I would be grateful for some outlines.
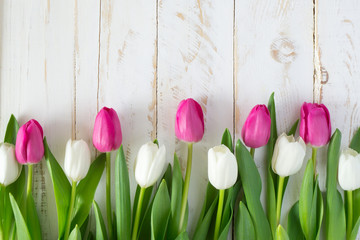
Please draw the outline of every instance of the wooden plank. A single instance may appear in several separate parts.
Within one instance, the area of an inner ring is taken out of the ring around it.
[[[156,56],[157,51],[156,40],[156,1],[142,0],[126,1],[128,0],[101,0],[101,6],[100,49],[98,101],[98,110],[105,106],[111,107],[116,110],[119,116],[122,128],[123,138],[123,143],[129,170],[131,191],[131,200],[135,196],[136,184],[134,177],[134,161],[141,145],[156,138]],[[99,203],[101,210],[105,215],[105,173],[96,194],[96,199]],[[112,205],[114,210],[115,204],[115,200],[114,191],[112,191]],[[112,158],[112,166],[114,166],[115,152]],[[112,180],[114,183],[114,172],[112,172]]]
[[[241,130],[244,122],[252,107],[258,104],[266,104],[271,93],[275,91],[275,98],[277,110],[277,122],[278,132],[281,133],[289,129],[290,127],[300,115],[300,107],[304,101],[312,102],[313,82],[313,45],[312,41],[313,31],[313,8],[312,1],[246,1],[235,1],[235,18],[234,53],[235,95],[236,104],[235,113],[236,139],[241,138]],[[286,226],[285,217],[293,203],[298,199],[303,170],[290,180],[284,199],[281,223]],[[264,175],[266,168],[264,153],[265,148],[261,148],[255,152],[255,162],[259,169],[264,184]],[[261,197],[264,204],[265,196],[264,190]]]
[[[207,152],[209,148],[220,144],[222,134],[225,128],[233,129],[233,78],[232,74],[233,44],[233,1],[222,1],[196,0],[184,1],[159,1],[159,20],[158,85],[158,135],[159,141],[165,143],[167,148],[167,157],[172,163],[174,150],[179,155],[183,171],[185,175],[186,161],[186,144],[179,142],[175,136],[174,127],[177,105],[183,99],[191,97],[198,101],[203,108],[205,121],[205,134],[202,141],[194,145],[194,153],[189,195],[189,215],[188,230],[192,236],[201,209],[208,180],[207,171]]]
[[[327,106],[330,112],[333,131],[337,128],[342,132],[342,148],[349,146],[352,136],[359,127],[360,117],[360,97],[359,93],[360,85],[359,79],[360,75],[359,67],[360,63],[360,47],[360,33],[358,30],[360,26],[360,18],[359,14],[360,8],[360,2],[355,0],[342,2],[334,0],[325,1],[321,0],[315,0],[316,12],[315,43],[315,93],[316,101],[323,103]],[[325,169],[326,164],[326,160],[321,162]],[[327,154],[323,153],[324,157]]]
[[[76,81],[80,86],[88,78],[92,77],[97,79],[98,34],[99,6],[95,0],[86,2],[86,7],[79,8],[79,1],[38,1],[3,1],[1,8],[3,13],[1,39],[1,122],[1,135],[3,136],[7,121],[11,113],[15,114],[21,125],[31,118],[37,119],[42,125],[50,147],[59,162],[63,163],[64,153],[66,141],[71,137],[76,138],[76,110],[77,96],[81,98],[78,102],[81,108],[83,94],[76,95]],[[57,216],[52,184],[47,171],[46,164],[43,162],[35,167],[34,180],[34,196],[40,218],[44,239],[55,239],[57,235]],[[87,116],[80,110],[81,116]],[[82,138],[82,132],[77,135]],[[80,124],[84,121],[80,118]]]

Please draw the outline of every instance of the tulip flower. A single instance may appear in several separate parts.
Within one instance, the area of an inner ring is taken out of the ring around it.
[[[233,186],[237,180],[238,174],[238,168],[236,158],[232,152],[224,145],[220,145],[212,148],[208,151],[208,174],[209,180],[212,185],[219,190],[219,199],[217,215],[216,219],[214,235],[214,239],[217,240],[219,235],[220,225],[221,221],[225,190]]]
[[[261,147],[267,144],[270,137],[271,120],[270,115],[268,108],[264,105],[256,105],[251,111],[248,116],[243,126],[241,133],[242,138],[246,146],[247,146],[253,149]]]
[[[234,185],[237,179],[238,173],[237,161],[233,153],[224,145],[220,145],[212,148],[208,151],[208,175],[210,183],[217,189],[221,190],[230,188]]]
[[[66,222],[64,239],[67,240],[69,236],[70,232],[71,221],[75,202],[77,182],[84,178],[87,174],[90,167],[91,161],[90,151],[87,143],[83,140],[73,140],[69,139],[66,145],[65,157],[64,164],[64,171],[67,176],[72,180],[72,188],[70,200],[70,204],[68,210],[67,220]]]
[[[145,188],[152,186],[158,180],[161,175],[166,163],[165,155],[166,151],[164,144],[159,149],[158,145],[152,142],[149,142],[143,145],[142,145],[138,153],[135,164],[135,178],[140,187]]]
[[[103,107],[99,112],[96,117],[94,126],[93,137],[93,143],[96,149],[102,152],[109,152],[119,148],[122,142],[122,135],[120,121],[117,114],[115,110],[111,108]]]
[[[306,144],[310,144],[315,147],[320,147],[326,145],[330,140],[331,134],[331,130],[330,115],[328,110],[325,105],[321,104],[311,103],[307,103],[305,101],[301,108],[300,131],[300,135],[304,140]]]
[[[183,141],[188,142],[199,142],[203,138],[204,132],[204,121],[203,112],[200,104],[191,98],[184,100],[182,100],[178,106],[178,109],[176,114],[175,131],[177,138]]]
[[[342,152],[339,159],[338,174],[338,181],[341,188],[345,190],[344,193],[347,207],[346,210],[347,224],[346,222],[347,232],[347,240],[350,236],[353,228],[353,191],[360,188],[360,154],[354,150],[349,148],[345,148]]]
[[[272,168],[275,173],[282,177],[286,177],[294,174],[298,172],[302,165],[306,152],[306,146],[302,138],[300,136],[295,142],[294,135],[288,136],[283,132],[278,138],[275,144],[274,151],[271,163],[272,163]]]
[[[204,132],[204,121],[203,112],[200,104],[191,98],[187,98],[189,99],[183,100],[179,103],[176,115],[175,128],[175,133],[178,139],[188,143],[188,151],[187,166],[186,171],[183,191],[181,203],[180,218],[178,232],[179,234],[182,230],[185,216],[187,201],[190,180],[192,160],[193,143],[198,142],[203,138]]]
[[[15,149],[14,145],[7,143],[0,143],[0,185],[7,186],[11,184],[16,181],[20,174],[21,170],[21,166],[17,161],[15,155]]]
[[[43,130],[40,124],[36,120],[32,119],[22,126],[20,128],[17,134],[15,150],[17,161],[21,164],[34,164],[40,162],[44,154],[43,135]]]
[[[112,239],[112,221],[111,198],[111,192],[110,188],[111,182],[111,165],[110,152],[120,147],[122,142],[122,135],[120,121],[117,114],[115,110],[111,108],[103,107],[96,116],[93,133],[93,144],[98,151],[102,152],[106,152],[106,202],[108,229],[109,239]]]
[[[340,187],[343,189],[347,191],[352,191],[357,189],[360,188],[360,154],[358,153],[354,150],[350,148],[345,148],[342,152],[339,159],[338,179]]]
[[[147,188],[155,184],[157,180],[161,177],[162,172],[166,164],[166,157],[165,159],[166,151],[164,144],[159,149],[158,145],[152,142],[149,142],[143,145],[142,145],[138,153],[135,163],[135,178],[137,182],[141,188],[140,190],[139,199],[137,204],[135,217],[133,230],[132,235],[132,239],[135,240],[137,239],[138,229],[140,221],[140,217],[142,206],[142,204],[146,188]]]
[[[298,172],[302,165],[306,152],[306,147],[305,143],[301,137],[300,137],[295,141],[294,135],[288,136],[284,133],[278,137],[274,147],[274,151],[271,163],[274,172],[279,175],[277,195],[276,215],[278,225],[280,221],[282,200],[284,188],[284,183],[285,177],[292,175]]]
[[[73,140],[69,139],[66,145],[65,157],[64,164],[64,171],[67,176],[73,181],[79,181],[85,177],[90,167],[91,161],[91,157],[89,148],[87,143],[83,140]]]
[[[312,145],[312,160],[314,167],[314,176],[316,176],[316,160],[317,148],[326,145],[330,140],[331,134],[331,130],[330,115],[328,110],[325,105],[321,104],[312,103],[308,103],[304,102],[301,108],[300,131],[299,130],[300,135],[304,140],[306,144]]]

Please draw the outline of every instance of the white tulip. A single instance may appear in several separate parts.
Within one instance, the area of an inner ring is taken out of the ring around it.
[[[0,184],[4,186],[7,186],[16,181],[20,174],[21,170],[21,166],[17,161],[15,155],[15,146],[11,144],[7,143],[0,143]]]
[[[359,154],[354,150],[349,148],[345,148],[342,152],[339,159],[338,178],[339,184],[341,188],[347,191],[351,191],[360,188],[360,154]]]
[[[224,145],[219,145],[209,149],[208,154],[208,175],[210,183],[217,189],[221,190],[226,189],[232,187],[235,183],[237,179],[238,173],[238,168],[236,158],[232,152]]]
[[[284,133],[278,137],[276,142],[272,159],[272,168],[274,172],[280,176],[284,177],[292,175],[298,172],[301,168],[306,152],[306,145],[302,138],[300,137],[295,141],[294,135],[288,136]]]
[[[91,157],[89,148],[87,143],[83,140],[73,140],[69,139],[66,145],[66,148],[64,164],[64,171],[67,176],[73,181],[78,181],[84,178],[87,174],[90,167],[91,161]]]
[[[161,175],[166,164],[166,157],[165,159],[166,151],[164,144],[159,149],[158,145],[152,142],[145,143],[147,144],[142,145],[138,153],[135,163],[135,178],[140,187],[145,188],[152,186],[158,180]]]

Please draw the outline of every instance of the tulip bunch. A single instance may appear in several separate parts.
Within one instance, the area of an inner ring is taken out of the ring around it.
[[[33,165],[39,163],[44,156],[55,193],[58,222],[58,239],[123,239],[127,240],[150,239],[189,239],[187,228],[189,206],[187,202],[192,168],[193,143],[201,141],[204,135],[204,116],[200,104],[190,98],[180,102],[176,113],[175,134],[179,140],[187,143],[188,150],[186,171],[184,180],[176,152],[172,164],[166,159],[166,147],[157,140],[147,142],[139,148],[134,167],[137,186],[133,204],[131,200],[128,168],[122,144],[122,133],[119,117],[114,109],[105,107],[100,110],[95,119],[92,141],[99,154],[92,162],[89,145],[82,139],[69,139],[66,145],[63,169],[51,152],[40,124],[32,119],[20,127],[14,116],[10,118],[3,143],[0,143],[0,239],[42,239],[42,234],[32,192]],[[277,135],[275,103],[273,93],[267,105],[256,105],[250,112],[241,130],[242,141],[238,139],[234,147],[232,136],[227,128],[223,134],[220,145],[208,149],[208,184],[202,209],[192,239],[227,239],[233,221],[234,239],[319,239],[320,231],[324,218],[326,239],[356,239],[360,222],[360,128],[355,134],[348,148],[340,151],[341,133],[337,128],[331,137],[331,124],[329,111],[324,104],[304,103],[300,111],[300,119],[291,126],[288,132]],[[288,215],[286,231],[281,224],[282,203],[289,177],[299,172],[305,160],[307,147],[312,148],[312,158],[307,161],[298,201],[293,205]],[[328,145],[327,162],[326,193],[320,191],[316,166],[317,149]],[[94,196],[104,170],[106,175],[106,222]],[[267,165],[264,188],[254,160],[256,149],[266,146]],[[97,230],[94,235],[87,228],[90,210],[93,206]],[[115,212],[112,208],[111,197],[111,173],[113,169],[115,176]],[[266,211],[260,201],[261,191],[266,188]],[[116,151],[115,168],[111,167],[111,151]],[[344,200],[337,187],[337,182],[344,191]],[[299,124],[299,137],[295,137]]]

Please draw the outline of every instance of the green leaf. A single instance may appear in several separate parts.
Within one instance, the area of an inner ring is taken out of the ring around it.
[[[175,240],[189,240],[189,237],[186,231],[181,232],[178,236],[177,236]]]
[[[239,170],[239,174],[240,174],[246,200],[248,207],[249,212],[253,220],[257,240],[258,239],[271,239],[272,234],[270,228],[269,222],[268,222],[260,201],[260,196],[262,187],[261,184],[261,179],[257,168],[249,152],[239,139],[236,145],[236,157],[238,162]]]
[[[353,205],[354,209],[353,214],[353,219],[358,219],[360,216],[360,189],[357,189],[353,191]],[[354,150],[360,153],[360,128],[358,128],[352,139],[349,147]]]
[[[149,205],[150,200],[152,195],[153,190],[153,186],[152,186],[145,189],[145,192],[143,200],[141,212],[140,217],[140,219],[144,219],[143,218]],[[138,201],[140,193],[141,187],[138,185],[137,185],[135,197],[134,199],[132,221],[134,221],[136,212],[136,208],[138,205]],[[132,227],[133,225],[135,223],[132,223]]]
[[[337,189],[337,179],[338,165],[340,153],[341,137],[341,133],[337,128],[333,135],[329,144],[327,158],[327,163],[326,186],[327,191],[326,194],[326,223],[325,228],[326,234],[326,238],[330,240],[333,239],[344,239],[346,235],[346,229],[345,210],[343,201],[340,193]]]
[[[246,207],[243,203],[244,202],[240,201],[239,208],[235,218],[235,236],[237,240],[242,240],[255,239],[255,231],[251,217]]]
[[[284,228],[280,225],[279,224],[276,231],[275,238],[277,240],[289,240],[289,235],[288,237],[287,233]]]
[[[152,198],[152,199],[147,210],[146,211],[144,217],[141,222],[138,235],[138,239],[149,239],[149,236],[151,236],[151,215],[154,198]]]
[[[67,219],[67,212],[69,207],[71,188],[69,181],[66,176],[61,167],[51,152],[47,143],[46,138],[44,138],[45,160],[47,164],[48,169],[53,185],[56,203],[58,220],[58,229],[59,239],[63,236],[65,230],[65,226]]]
[[[80,228],[81,237],[82,236],[84,236],[84,239],[88,228],[90,216],[89,214]],[[91,231],[89,231],[88,236],[90,232]]]
[[[209,182],[208,184],[206,194],[202,210],[200,214],[200,217],[198,221],[193,239],[201,240],[203,239],[207,239],[207,235],[209,234],[209,228],[213,218],[214,214],[218,201],[218,193],[219,191],[214,188]]]
[[[12,114],[8,122],[5,134],[4,141],[4,142],[14,144],[15,146],[16,141],[17,133],[19,129],[19,125],[16,119],[13,114]]]
[[[358,234],[360,226],[360,217],[358,217],[356,222],[351,233],[349,240],[356,240],[356,238]]]
[[[17,238],[23,240],[31,240],[31,237],[29,232],[25,221],[23,217],[16,201],[12,195],[11,192],[9,195],[11,204],[15,218],[16,228],[17,234]]]
[[[98,205],[94,199],[93,203],[95,215],[96,223],[96,240],[106,240],[107,238],[107,234],[106,229],[102,215]]]
[[[117,152],[115,163],[115,187],[116,205],[116,209],[117,239],[122,239],[126,240],[131,238],[131,212],[130,191],[128,170],[124,153],[122,144]]]
[[[35,203],[31,192],[30,195],[27,196],[26,205],[27,224],[30,235],[31,235],[32,239],[41,239],[41,230],[40,223],[36,208]]]
[[[305,236],[303,234],[299,217],[299,201],[297,201],[292,207],[290,210],[288,217],[288,233],[289,239],[294,240],[304,240],[305,238]]]
[[[321,192],[318,184],[318,180],[316,181],[316,185],[315,187],[317,192],[317,196],[318,196],[316,200],[316,210],[312,209],[313,212],[316,212],[317,216],[316,217],[316,238],[317,240],[320,239],[320,234],[321,228],[324,212],[323,200]]]
[[[173,171],[171,185],[171,213],[170,217],[168,230],[167,235],[170,239],[175,239],[178,235],[178,229],[180,222],[181,203],[183,188],[183,181],[181,169],[179,161],[177,156],[175,152],[174,156]],[[184,224],[184,229],[186,229],[186,224]]]
[[[172,168],[170,163],[169,163],[167,168],[162,178],[161,177],[161,181],[163,178],[167,183],[169,194],[171,196],[172,189],[171,191],[172,185]]]
[[[100,154],[97,158],[91,165],[87,174],[84,179],[79,182],[76,188],[76,192],[75,203],[73,212],[74,214],[71,225],[72,229],[77,224],[80,228],[84,222],[89,214],[92,204],[96,190],[102,175],[105,167],[105,163],[106,159],[105,154]]]
[[[69,240],[81,240],[81,234],[78,226],[76,225],[74,229],[72,231],[69,236]]]
[[[167,188],[165,179],[164,181],[163,179],[162,181],[155,196],[152,210],[151,215],[151,227],[152,231],[151,238],[153,240],[158,240],[165,239],[166,231],[170,215],[171,207],[170,199]]]
[[[290,129],[287,135],[294,135],[296,132],[298,126],[299,120],[300,119],[297,119]]]
[[[226,128],[224,132],[222,137],[221,144],[222,144],[228,147],[231,151],[232,152],[234,152],[232,139],[230,131]]]
[[[272,171],[271,164],[274,148],[277,138],[276,114],[274,95],[274,93],[272,93],[269,99],[268,103],[268,107],[270,114],[271,120],[271,124],[270,137],[268,142],[266,146],[267,151],[266,155],[267,163],[266,181],[266,202],[267,216],[270,226],[273,238],[274,239],[277,226],[276,213],[276,191],[277,179],[277,175]]]
[[[314,186],[313,175],[314,171],[312,161],[309,160],[307,164],[303,179],[302,185],[301,186],[299,204],[299,213],[300,221],[303,232],[307,239],[313,239],[315,238],[314,234],[312,234],[310,218],[311,211],[312,207],[313,197],[313,184]]]

